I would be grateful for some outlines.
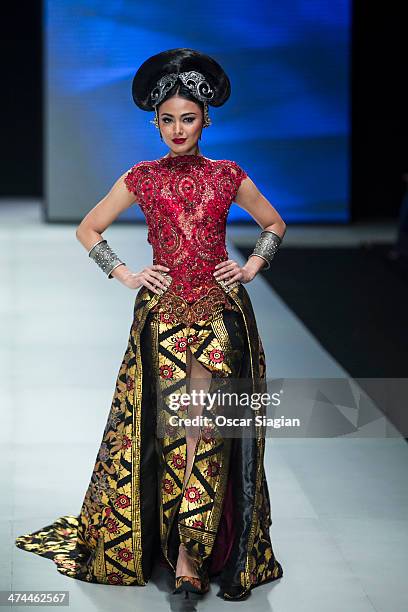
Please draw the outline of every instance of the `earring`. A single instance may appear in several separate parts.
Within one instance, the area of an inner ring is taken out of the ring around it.
[[[213,124],[209,116],[208,111],[208,105],[205,101],[204,106],[204,116],[203,127],[208,127]]]
[[[158,130],[159,128],[159,124],[158,115],[157,106],[155,106],[155,116],[153,120],[150,120],[150,124],[151,122]]]
[[[150,120],[150,124],[151,122],[160,132],[160,138],[163,142],[163,138],[160,130],[158,116],[157,106],[155,106],[155,116],[153,120]]]

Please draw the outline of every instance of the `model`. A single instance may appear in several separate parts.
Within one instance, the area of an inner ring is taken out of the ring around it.
[[[258,393],[266,390],[265,356],[250,298],[244,286],[262,269],[268,269],[287,228],[283,220],[236,161],[213,160],[202,155],[198,145],[203,128],[211,124],[207,106],[221,107],[230,96],[230,79],[215,59],[187,47],[164,51],[147,59],[136,72],[132,88],[134,102],[143,110],[155,112],[154,123],[169,150],[161,159],[138,162],[118,178],[109,193],[87,214],[77,229],[76,236],[103,272],[133,290],[138,288],[127,348],[119,370],[111,408],[90,481],[79,516],[65,515],[38,531],[17,537],[16,546],[54,560],[60,573],[82,580],[113,585],[147,585],[156,560],[173,574],[175,592],[207,593],[212,577],[221,585],[217,595],[228,600],[245,600],[253,587],[282,577],[282,566],[275,557],[270,540],[271,510],[264,465],[265,430],[254,426],[250,435],[225,436],[213,419],[221,411],[217,403],[209,410],[204,401],[174,407],[170,402],[183,390],[211,393],[221,382],[250,380],[251,391]],[[106,229],[132,203],[138,203],[148,224],[148,240],[153,250],[153,265],[133,273],[101,236]],[[225,240],[226,220],[232,201],[248,211],[263,229],[244,267],[228,257]],[[210,416],[204,424],[193,417]]]

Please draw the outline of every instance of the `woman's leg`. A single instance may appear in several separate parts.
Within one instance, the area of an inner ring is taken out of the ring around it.
[[[199,392],[201,390],[205,392],[209,391],[212,373],[208,370],[192,355],[191,350],[187,347],[187,378],[189,378],[189,394],[193,391]],[[187,462],[183,486],[187,483],[192,467],[194,456],[196,446],[200,431],[200,425],[188,425],[186,429],[187,455]],[[203,405],[199,403],[189,405],[188,410],[188,417],[193,418],[202,414]]]
[[[187,378],[189,378],[189,393],[194,390],[207,392],[210,387],[212,373],[199,363],[197,359],[192,354],[189,347],[187,349]],[[186,426],[187,461],[183,486],[187,483],[192,468],[196,446],[200,432],[200,425]],[[198,576],[184,546],[180,543],[176,571],[176,577],[181,575]],[[188,417],[191,418],[202,414],[203,405],[198,402],[195,404],[191,404],[188,409]]]

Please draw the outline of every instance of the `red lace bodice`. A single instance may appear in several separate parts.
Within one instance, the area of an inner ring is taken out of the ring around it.
[[[241,183],[248,175],[236,162],[227,160],[212,160],[200,155],[186,155],[166,157],[151,161],[142,161],[134,165],[127,174],[124,180],[128,190],[135,194],[138,203],[145,216],[148,227],[148,242],[153,246],[153,264],[160,264],[171,268],[168,272],[173,280],[169,290],[191,303],[205,295],[211,287],[221,287],[213,275],[215,265],[229,258],[226,247],[225,236],[228,211]]]

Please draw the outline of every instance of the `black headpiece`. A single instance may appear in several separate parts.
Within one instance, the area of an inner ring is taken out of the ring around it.
[[[155,110],[157,105],[163,100],[168,90],[172,88],[178,79],[184,84],[195,98],[206,104],[218,107],[224,104],[230,96],[231,88],[229,79],[219,63],[209,56],[193,49],[185,48],[176,48],[164,51],[149,58],[140,66],[134,77],[132,87],[132,93],[135,104],[143,110],[150,111]]]

